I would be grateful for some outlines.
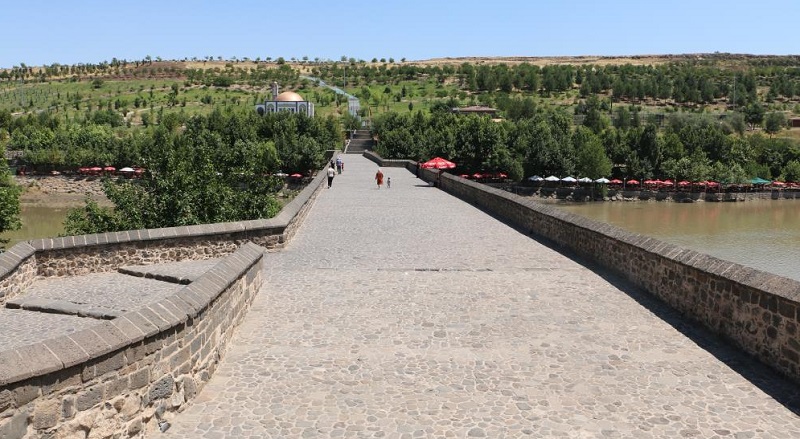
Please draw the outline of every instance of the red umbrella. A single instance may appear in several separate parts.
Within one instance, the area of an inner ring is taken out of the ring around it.
[[[621,184],[624,182],[621,180],[617,179],[613,179],[609,181],[609,184]]]
[[[628,180],[627,183],[629,185],[639,185],[639,181],[638,181],[634,179],[630,179],[632,180]]]
[[[715,187],[719,186],[719,183],[717,182],[711,181],[707,181],[706,184],[710,187]]]
[[[685,186],[689,186],[691,183],[689,181],[683,180],[679,182],[678,181],[678,186],[685,187]]]
[[[298,173],[294,173],[289,176],[292,178],[302,178],[303,176],[302,174]]]
[[[674,184],[674,182],[668,179],[661,182],[662,185],[670,186],[673,186]]]
[[[478,179],[482,179],[484,177],[483,175],[479,173],[476,173],[472,175],[473,178]]]
[[[426,162],[421,164],[420,166],[425,169],[451,169],[456,167],[456,164],[440,157],[436,157]]]
[[[498,178],[503,179],[509,178],[507,177],[509,176],[505,173],[502,173],[502,172],[498,174]]]
[[[107,166],[102,169],[107,172],[112,172],[116,171],[116,168],[111,166]]]
[[[785,186],[785,183],[783,182],[777,181],[773,181],[772,184],[774,186]]]
[[[470,175],[466,174],[460,174],[461,179],[462,178],[469,179],[470,177]]]

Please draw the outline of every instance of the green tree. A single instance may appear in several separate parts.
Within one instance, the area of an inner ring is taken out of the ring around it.
[[[744,109],[744,114],[745,122],[751,125],[751,130],[755,128],[756,125],[760,125],[764,119],[765,111],[763,107],[755,100],[747,105]]]
[[[17,230],[20,226],[20,202],[21,188],[15,184],[5,160],[3,158],[0,162],[0,233],[11,230]],[[0,239],[0,243],[6,243],[9,241]],[[0,152],[4,152],[4,149],[0,149]]]
[[[586,101],[586,111],[583,125],[592,130],[595,134],[599,134],[601,132],[608,126],[608,122],[606,118],[602,113],[600,108],[601,104],[596,95],[591,95]]]
[[[779,132],[787,126],[786,117],[784,113],[780,112],[770,112],[766,117],[764,121],[764,127],[765,131],[771,136]]]
[[[784,167],[782,173],[782,177],[784,181],[795,182],[800,182],[800,161],[796,160],[792,160]]]
[[[578,175],[597,179],[601,177],[609,176],[611,172],[612,164],[598,136],[588,129],[580,126],[573,135],[573,141],[577,155],[576,164],[576,170]]]
[[[120,225],[121,220],[120,215],[110,208],[101,206],[93,198],[89,197],[85,201],[84,206],[76,208],[70,209],[67,214],[64,224],[64,236],[101,233],[116,230],[125,230],[125,226]]]

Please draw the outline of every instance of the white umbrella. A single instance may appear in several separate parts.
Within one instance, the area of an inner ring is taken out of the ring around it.
[[[545,178],[545,180],[549,182],[553,182],[560,181],[560,179],[559,178],[552,175]]]
[[[604,178],[600,178],[593,181],[596,183],[605,184],[607,184],[611,181],[607,179],[603,177]]]
[[[129,167],[124,167],[120,169],[119,168],[118,172],[135,172],[135,170],[133,168]]]
[[[545,179],[540,176],[536,175],[532,176],[527,179],[530,181],[538,182],[543,180]]]
[[[579,179],[578,178],[578,182],[585,183],[591,183],[593,180],[591,178],[587,177],[583,177]]]
[[[275,174],[275,176],[280,177],[285,177],[289,175],[281,171],[279,171],[279,172]]]
[[[573,177],[569,176],[566,177],[562,178],[561,181],[570,183],[574,183],[578,181]]]

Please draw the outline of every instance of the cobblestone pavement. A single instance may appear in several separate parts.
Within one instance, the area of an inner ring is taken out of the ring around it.
[[[178,291],[184,285],[110,272],[67,278],[44,278],[36,280],[25,292],[9,301],[9,306],[21,307],[26,309],[0,308],[0,350],[10,349],[39,341],[48,338],[71,333],[98,324],[98,318],[108,318],[159,300]],[[133,267],[125,267],[142,275],[170,277],[194,279],[219,261],[207,260]]]
[[[0,350],[8,350],[32,344],[57,335],[66,335],[98,324],[99,320],[91,318],[83,318],[72,315],[64,315],[29,311],[25,310],[0,308]]]
[[[294,239],[283,251],[267,254],[265,284],[235,336],[219,369],[188,409],[176,417],[164,437],[173,438],[473,437],[668,438],[800,438],[800,421],[793,411],[798,389],[709,335],[685,323],[666,308],[602,272],[593,271],[489,217],[473,207],[422,183],[404,169],[383,169],[392,180],[392,189],[377,189],[372,178],[377,166],[360,157],[346,156],[346,169],[320,197]]]
[[[208,259],[206,260],[191,260],[167,263],[148,265],[135,265],[120,267],[119,271],[122,273],[140,277],[151,278],[174,283],[187,284],[197,279],[219,263],[219,259]]]

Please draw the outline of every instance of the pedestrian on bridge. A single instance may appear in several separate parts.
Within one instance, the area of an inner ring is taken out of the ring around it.
[[[383,183],[383,180],[384,176],[380,168],[379,167],[376,173],[375,178],[377,185],[378,189],[380,189]]]
[[[341,157],[342,156],[337,156],[336,163],[337,173],[340,174],[342,173],[343,169],[343,161]]]
[[[334,177],[336,174],[335,170],[334,170],[333,166],[330,166],[327,170],[327,174],[328,188],[331,188]]]

